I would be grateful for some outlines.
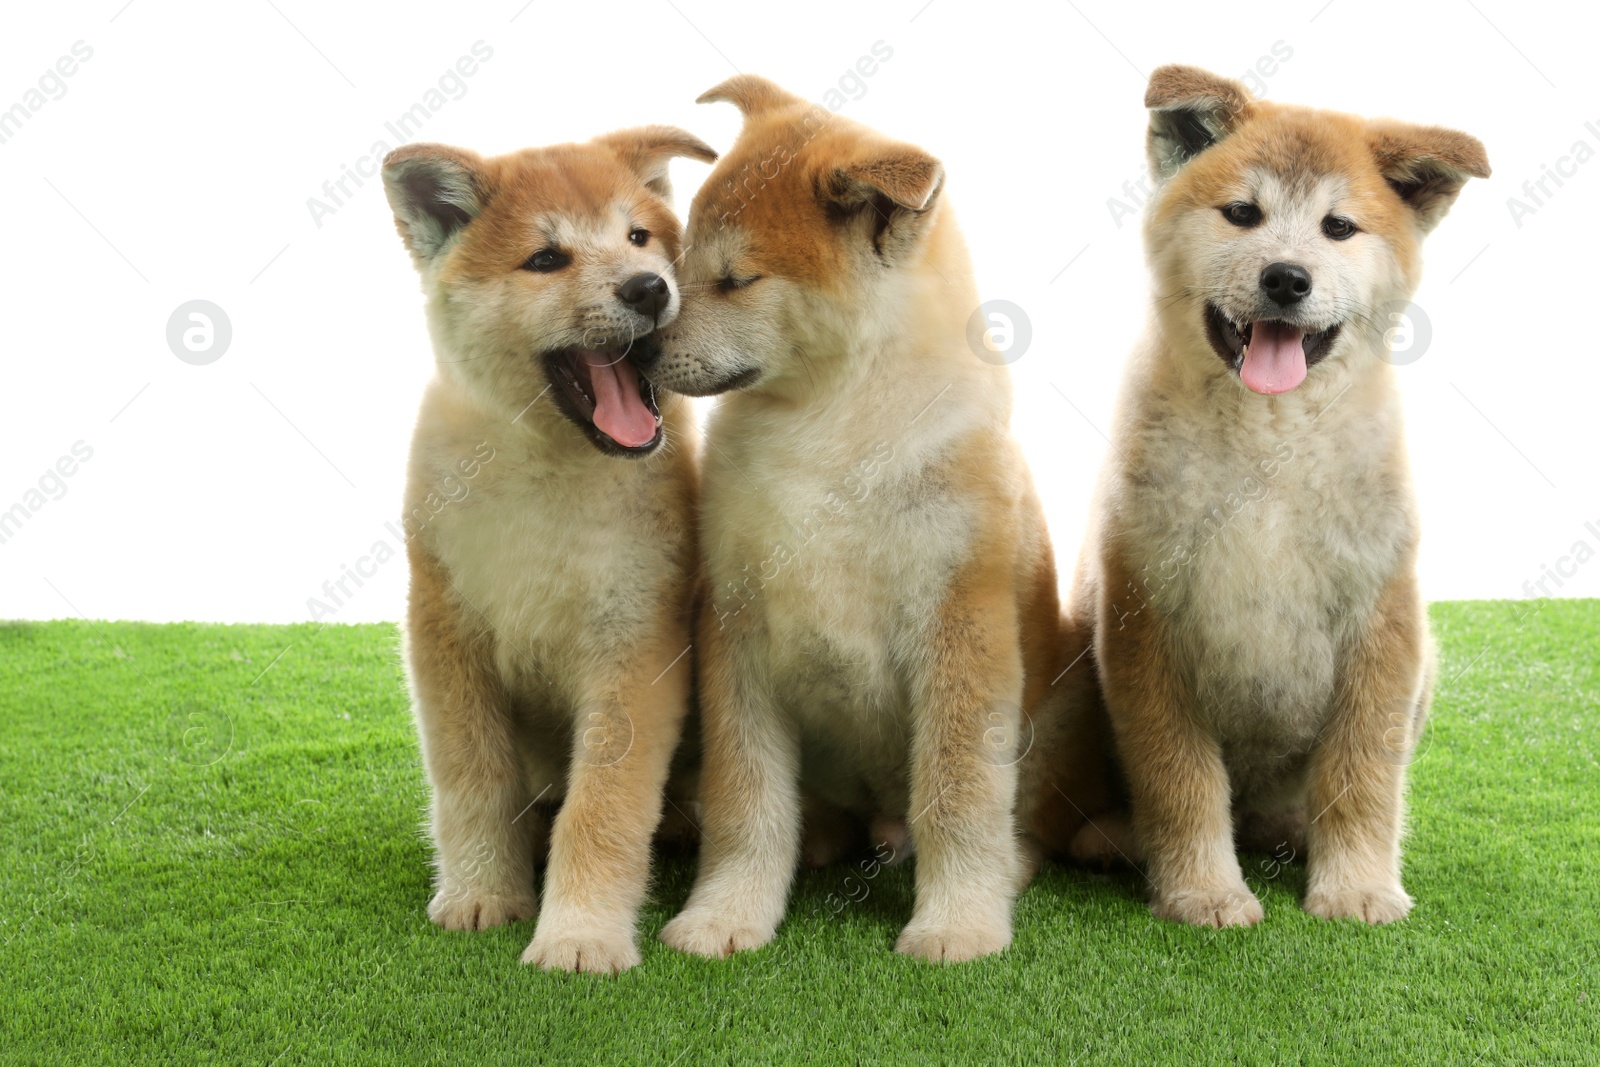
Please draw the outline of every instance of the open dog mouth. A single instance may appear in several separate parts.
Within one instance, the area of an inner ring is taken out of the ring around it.
[[[1219,357],[1238,373],[1243,384],[1257,393],[1272,395],[1289,392],[1302,383],[1309,368],[1325,356],[1342,327],[1339,323],[1318,331],[1308,333],[1299,326],[1279,320],[1261,320],[1237,323],[1216,305],[1207,303],[1207,337]]]
[[[606,454],[638,457],[654,451],[663,440],[663,427],[654,384],[640,373],[631,358],[645,342],[637,339],[627,350],[562,349],[545,353],[542,357],[553,394],[563,413],[586,433],[597,448]]]

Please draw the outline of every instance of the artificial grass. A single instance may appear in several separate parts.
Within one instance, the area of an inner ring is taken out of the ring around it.
[[[1385,928],[1317,921],[1297,909],[1305,868],[1245,857],[1267,915],[1257,928],[1210,933],[1153,920],[1140,897],[1141,879],[1050,866],[1017,903],[1014,946],[998,958],[940,968],[896,956],[890,946],[911,910],[911,872],[888,869],[869,879],[845,866],[802,874],[775,943],[723,962],[683,957],[654,940],[691,886],[692,861],[664,860],[643,923],[644,965],[620,977],[547,974],[517,963],[533,922],[472,934],[442,932],[426,921],[430,850],[419,829],[426,797],[390,627],[234,626],[61,622],[0,625],[0,969],[5,981],[0,1063],[469,1063],[534,1062],[711,1063],[998,1062],[1087,1063],[1599,1063],[1600,855],[1598,601],[1439,603],[1432,612],[1443,659],[1432,725],[1413,768],[1405,885],[1419,903],[1407,922]]]

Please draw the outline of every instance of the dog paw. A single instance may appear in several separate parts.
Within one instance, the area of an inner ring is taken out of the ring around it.
[[[818,869],[832,865],[845,855],[853,843],[850,828],[842,825],[807,825],[804,832],[801,855],[802,862],[809,868]]]
[[[1068,846],[1068,854],[1077,863],[1107,870],[1135,865],[1143,860],[1142,849],[1129,817],[1119,813],[1108,813],[1086,822],[1078,830]]]
[[[547,970],[607,974],[617,974],[641,963],[641,957],[630,931],[606,931],[558,929],[548,930],[543,922],[521,957],[523,963],[536,965]]]
[[[660,939],[669,946],[680,951],[718,959],[736,952],[760,947],[771,941],[776,929],[730,921],[699,910],[685,910],[666,925],[660,933]]]
[[[887,866],[898,866],[910,859],[914,852],[914,842],[907,822],[902,818],[880,815],[872,818],[869,829],[869,840],[875,856],[882,857],[881,862]]]
[[[1254,925],[1264,917],[1264,911],[1258,899],[1241,883],[1236,887],[1228,887],[1188,890],[1159,894],[1151,903],[1151,913],[1159,918],[1218,929],[1229,927]]]
[[[533,893],[515,894],[493,894],[460,887],[452,887],[439,890],[428,906],[428,915],[431,921],[447,930],[477,931],[508,923],[532,918],[537,912],[537,902]]]
[[[1011,931],[1007,925],[990,922],[959,926],[922,923],[914,919],[897,938],[895,951],[931,962],[961,962],[1004,951],[1011,942]]]
[[[1373,924],[1384,924],[1405,918],[1413,906],[1413,900],[1398,884],[1388,885],[1323,888],[1312,889],[1306,896],[1303,907],[1309,913],[1325,919],[1354,918]]]

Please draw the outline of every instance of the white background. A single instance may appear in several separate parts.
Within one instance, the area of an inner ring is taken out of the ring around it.
[[[1518,225],[1506,202],[1583,139],[1600,151],[1594,13],[1566,4],[1559,19],[1506,0],[1419,5],[1341,0],[1251,5],[964,3],[948,0],[774,6],[686,0],[594,4],[515,0],[338,7],[302,0],[14,5],[0,40],[0,109],[11,106],[80,39],[94,54],[0,151],[4,207],[0,511],[16,503],[80,439],[94,454],[0,551],[0,616],[305,621],[308,597],[366,551],[397,511],[411,419],[430,365],[416,280],[375,180],[315,225],[306,201],[391,134],[384,130],[481,39],[494,54],[429,121],[420,137],[494,153],[649,122],[677,123],[724,149],[738,132],[735,109],[692,100],[737,69],[762,73],[817,101],[881,39],[894,55],[854,90],[842,113],[940,154],[985,295],[1026,308],[1034,340],[1017,364],[1016,428],[1032,459],[1065,570],[1076,555],[1122,362],[1144,319],[1147,289],[1136,218],[1116,226],[1107,202],[1142,173],[1144,77],[1158,64],[1180,60],[1239,77],[1280,42],[1293,52],[1263,83],[1270,98],[1459,127],[1487,143],[1496,176],[1471,184],[1426,248],[1427,272],[1418,300],[1433,324],[1431,346],[1400,372],[1426,525],[1422,579],[1429,598],[1514,597],[1581,539],[1600,550],[1594,243],[1600,160],[1588,162]],[[180,363],[165,343],[168,315],[196,297],[218,303],[232,320],[232,347],[208,367]],[[339,610],[337,621],[397,619],[402,609],[406,568],[395,559]],[[1600,595],[1600,558],[1565,582],[1561,594]],[[682,209],[709,168],[683,161],[673,171]]]

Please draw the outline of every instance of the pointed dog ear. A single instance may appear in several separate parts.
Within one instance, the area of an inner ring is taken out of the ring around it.
[[[703,93],[697,98],[696,103],[733,102],[746,118],[775,108],[807,104],[805,100],[785,90],[772,81],[758,75],[740,73]]]
[[[1184,163],[1234,130],[1250,116],[1254,101],[1244,84],[1191,66],[1165,65],[1152,72],[1145,96],[1145,105],[1150,111],[1147,153],[1151,173],[1158,183],[1173,176]]]
[[[672,158],[685,157],[708,163],[717,160],[717,153],[698,138],[679,128],[661,125],[650,125],[615,132],[596,138],[595,143],[608,148],[656,194],[664,199],[670,198],[671,190],[668,175],[668,164]]]
[[[1413,211],[1422,233],[1430,232],[1447,213],[1469,178],[1488,178],[1491,172],[1484,145],[1474,137],[1451,129],[1416,125],[1390,120],[1376,120],[1368,123],[1368,142],[1382,174],[1390,186]]]
[[[874,248],[885,260],[893,260],[899,252],[909,247],[926,227],[943,185],[944,173],[941,161],[921,149],[907,144],[864,145],[858,159],[836,166],[819,178],[817,192],[832,216],[842,218],[866,214]]]
[[[479,214],[487,200],[482,157],[470,151],[442,145],[422,143],[403,146],[389,153],[382,168],[383,184],[401,236],[419,265],[442,253],[459,231]]]

